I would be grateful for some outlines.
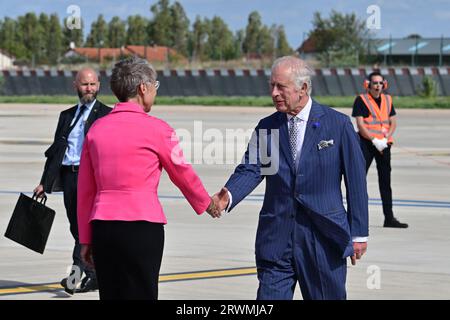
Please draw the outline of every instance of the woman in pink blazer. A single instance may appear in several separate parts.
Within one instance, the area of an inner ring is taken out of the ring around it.
[[[159,83],[156,79],[157,73],[145,59],[131,58],[117,63],[112,73],[110,85],[119,102],[110,114],[98,120],[91,128],[84,141],[78,180],[78,218],[79,238],[82,245],[82,257],[88,265],[95,265],[101,299],[157,299],[159,272],[163,253],[164,235],[164,225],[167,221],[158,198],[157,190],[162,170],[166,170],[171,180],[181,191],[197,214],[207,211],[215,218],[220,215],[198,176],[190,165],[185,162],[173,129],[164,121],[148,115],[154,100]]]

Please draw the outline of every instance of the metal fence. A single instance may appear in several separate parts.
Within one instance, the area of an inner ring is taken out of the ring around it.
[[[158,70],[158,78],[161,84],[158,94],[162,96],[265,96],[269,94],[269,86],[270,70],[233,70]],[[45,70],[3,70],[0,92],[4,95],[70,95],[74,93],[73,82],[77,71]],[[385,76],[389,83],[388,93],[398,96],[408,96],[420,94],[423,77],[427,76],[431,77],[436,85],[437,94],[441,96],[450,95],[450,68],[432,68],[388,68],[379,70]],[[331,69],[316,69],[312,81],[313,90],[312,94],[318,96],[352,96],[363,92],[363,79],[374,70],[365,68],[353,69]],[[100,94],[112,94],[109,87],[109,81],[112,70],[103,70],[99,72],[101,85]]]

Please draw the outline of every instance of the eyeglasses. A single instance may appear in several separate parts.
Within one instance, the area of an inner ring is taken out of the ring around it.
[[[154,86],[156,91],[157,89],[158,91],[158,89],[160,85],[160,82],[158,81],[151,82],[149,81],[145,83],[146,85],[149,84]]]

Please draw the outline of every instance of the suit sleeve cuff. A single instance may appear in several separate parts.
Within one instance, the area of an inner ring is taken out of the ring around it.
[[[366,242],[368,241],[368,237],[352,237],[352,241],[355,242]]]
[[[230,191],[228,191],[229,201],[227,207],[225,209],[225,213],[229,213],[229,211],[232,205],[232,193],[231,195]]]

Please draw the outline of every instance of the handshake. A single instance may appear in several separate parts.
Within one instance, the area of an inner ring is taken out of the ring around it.
[[[221,217],[221,213],[227,208],[229,201],[228,189],[224,187],[222,189],[211,197],[211,201],[206,211],[210,214],[212,218],[219,218]]]
[[[387,138],[380,139],[374,138],[373,140],[372,138],[372,143],[375,147],[380,153],[388,146],[387,143]]]

